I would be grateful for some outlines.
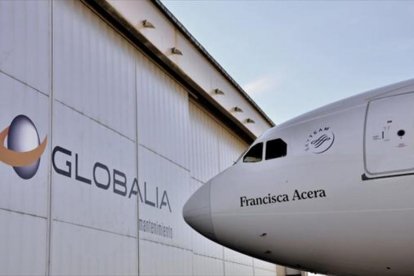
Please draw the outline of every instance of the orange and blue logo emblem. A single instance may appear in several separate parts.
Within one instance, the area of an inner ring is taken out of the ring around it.
[[[45,150],[47,143],[47,137],[45,137],[41,143],[38,132],[34,124],[31,119],[24,115],[17,115],[12,121],[9,126],[0,132],[0,161],[8,165],[12,166],[16,173],[23,179],[31,179],[36,173],[40,164],[40,158]],[[7,137],[7,146],[5,145]]]

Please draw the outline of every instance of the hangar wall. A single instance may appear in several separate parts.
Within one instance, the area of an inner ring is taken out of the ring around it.
[[[10,166],[4,163],[0,164],[0,226],[0,274],[7,275],[35,274],[40,275],[276,275],[275,265],[254,259],[218,245],[202,237],[185,224],[181,212],[184,203],[191,193],[211,177],[231,164],[248,145],[210,113],[180,84],[144,55],[80,1],[0,1],[0,129],[5,129],[19,113],[27,116],[34,124],[40,140],[47,138],[47,148],[41,157],[40,166],[36,174],[29,180],[20,178]]]

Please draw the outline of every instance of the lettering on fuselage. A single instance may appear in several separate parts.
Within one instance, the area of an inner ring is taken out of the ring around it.
[[[245,196],[240,197],[240,207],[254,206],[259,205],[263,205],[279,203],[284,202],[288,202],[289,198],[287,194],[273,195],[269,193],[269,194],[263,197],[249,198]]]
[[[321,189],[322,190],[316,190],[300,192],[297,190],[296,189],[293,195],[292,201],[299,200],[314,199],[318,198],[322,198],[326,197],[326,193],[325,190]]]
[[[292,201],[306,200],[311,199],[323,198],[327,197],[325,190],[321,189],[317,190],[305,191],[300,191],[296,189],[293,194],[289,198],[289,194],[281,194],[277,195],[268,193],[266,196],[260,197],[255,197],[249,198],[246,196],[240,196],[240,207],[254,206],[281,203]]]

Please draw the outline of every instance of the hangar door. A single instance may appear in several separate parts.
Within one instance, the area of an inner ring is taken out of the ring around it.
[[[405,173],[414,171],[414,92],[372,100],[370,103],[369,101],[366,119],[364,144],[365,164],[365,170],[370,175],[381,175]]]

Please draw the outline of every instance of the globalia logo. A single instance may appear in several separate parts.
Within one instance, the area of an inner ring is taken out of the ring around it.
[[[18,176],[24,179],[31,179],[36,173],[40,164],[40,158],[46,148],[47,142],[47,138],[46,136],[41,144],[40,142],[39,135],[35,125],[26,115],[17,115],[12,121],[9,126],[0,132],[0,161],[13,167]],[[7,137],[7,147],[4,145]]]

